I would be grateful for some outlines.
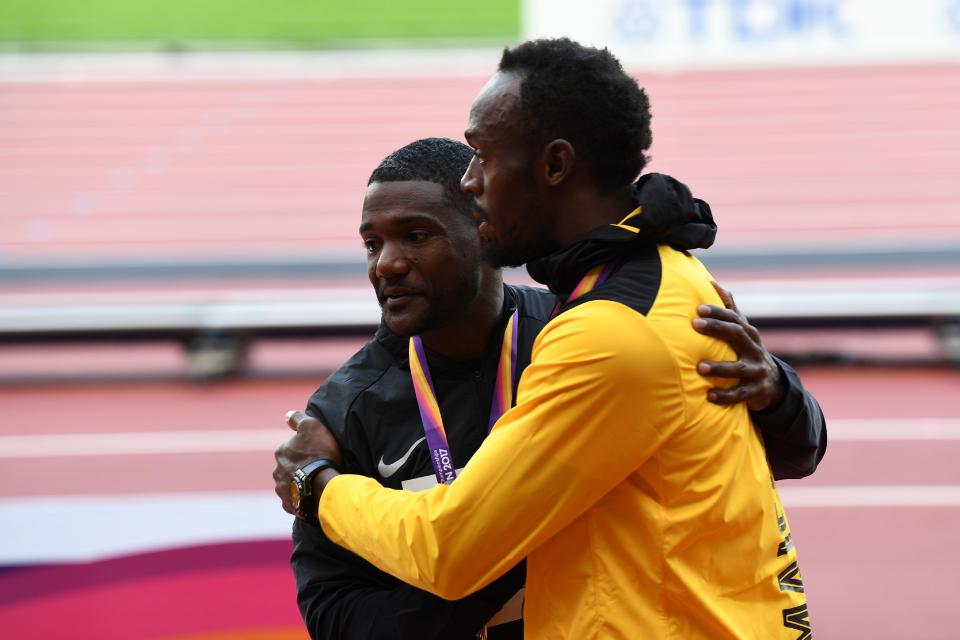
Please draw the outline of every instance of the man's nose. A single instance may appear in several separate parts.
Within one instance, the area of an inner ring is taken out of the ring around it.
[[[409,263],[407,258],[403,251],[394,243],[386,243],[382,248],[376,263],[376,276],[383,278],[391,278],[404,275],[409,271]]]
[[[471,194],[478,198],[483,192],[482,176],[477,166],[477,158],[474,156],[471,160],[464,174],[461,179],[460,184],[461,191]]]

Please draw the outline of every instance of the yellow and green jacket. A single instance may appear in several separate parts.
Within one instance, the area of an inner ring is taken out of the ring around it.
[[[618,268],[606,282],[568,305],[546,325],[534,344],[531,361],[520,380],[516,406],[506,413],[454,483],[418,493],[386,489],[367,477],[342,475],[329,482],[317,511],[324,531],[332,540],[403,580],[449,599],[461,598],[487,584],[527,557],[525,620],[527,638],[669,639],[780,638],[794,640],[810,638],[805,596],[790,531],[758,435],[743,405],[724,407],[707,402],[707,389],[723,382],[701,378],[695,368],[699,361],[735,358],[727,345],[696,333],[690,325],[697,303],[721,304],[710,283],[711,276],[696,258],[666,246],[642,242],[642,215],[602,229],[536,267],[561,294],[569,291],[590,267],[614,259]]]

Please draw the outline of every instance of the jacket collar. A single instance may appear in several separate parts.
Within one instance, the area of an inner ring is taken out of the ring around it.
[[[548,286],[555,294],[565,296],[569,294],[586,271],[593,266],[616,259],[623,259],[657,244],[668,244],[679,251],[710,247],[714,241],[717,229],[709,205],[702,200],[693,197],[688,187],[673,178],[662,174],[652,173],[641,177],[633,187],[640,211],[617,224],[599,227],[571,245],[554,253],[528,263],[527,270],[533,279]]]

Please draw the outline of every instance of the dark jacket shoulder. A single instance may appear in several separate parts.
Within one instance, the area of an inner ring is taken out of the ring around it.
[[[395,363],[401,339],[382,325],[374,338],[368,342],[327,378],[308,400],[307,413],[321,420],[327,425],[338,440],[342,440],[346,426],[346,417],[352,405],[361,394],[379,381]]]
[[[543,288],[520,285],[507,285],[507,288],[514,294],[520,316],[545,323],[549,320],[556,302],[556,295]]]

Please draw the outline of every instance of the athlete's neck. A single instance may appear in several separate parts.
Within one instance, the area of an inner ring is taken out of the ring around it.
[[[553,219],[554,225],[554,233],[560,248],[565,248],[597,228],[609,224],[614,224],[620,221],[637,206],[632,186],[611,191],[601,191],[595,188],[584,188],[576,191],[562,199],[562,203],[556,207],[556,213]]]
[[[454,319],[441,326],[422,333],[420,337],[425,347],[431,351],[451,360],[461,361],[482,359],[493,341],[494,333],[498,330],[505,303],[503,281],[498,277],[486,283],[477,298]]]

